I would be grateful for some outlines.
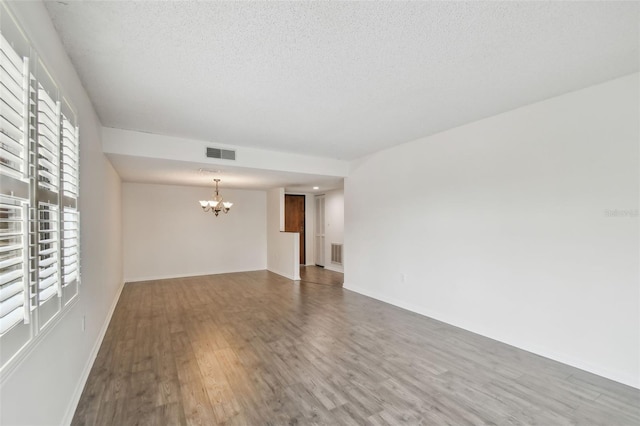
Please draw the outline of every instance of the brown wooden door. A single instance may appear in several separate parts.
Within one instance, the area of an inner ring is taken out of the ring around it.
[[[285,194],[285,232],[300,232],[300,264],[304,265],[306,260],[305,257],[305,195],[291,195]]]

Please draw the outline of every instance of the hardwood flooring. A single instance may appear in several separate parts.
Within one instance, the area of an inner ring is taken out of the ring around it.
[[[342,286],[344,282],[344,274],[316,266],[301,266],[300,271],[301,281],[308,283],[312,283],[319,284],[337,286]]]
[[[179,425],[183,424],[274,425],[384,425],[407,424],[438,425],[640,425],[640,391],[334,286],[294,282],[265,271],[126,284],[75,413],[73,425]]]

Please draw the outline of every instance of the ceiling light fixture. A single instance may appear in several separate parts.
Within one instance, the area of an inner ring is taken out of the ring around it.
[[[320,188],[318,186],[314,186],[313,188],[314,190],[318,190]]]
[[[217,217],[220,211],[224,212],[225,214],[229,211],[233,204],[234,203],[223,201],[223,197],[219,195],[218,184],[220,181],[220,179],[214,179],[215,183],[215,194],[213,200],[207,201],[203,200],[199,201],[203,211],[207,212],[212,211]]]

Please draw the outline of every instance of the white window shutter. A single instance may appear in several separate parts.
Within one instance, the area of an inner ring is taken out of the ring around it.
[[[70,284],[79,283],[79,217],[78,206],[79,184],[79,131],[70,118],[74,116],[66,102],[61,117],[61,180],[63,201],[61,202],[62,214],[61,218],[62,224],[61,238],[62,250],[62,286],[72,293],[78,289],[69,288]]]
[[[39,203],[38,234],[38,296],[39,304],[42,304],[55,294],[58,294],[60,281],[59,276],[59,221],[58,206],[44,203]]]
[[[60,223],[59,200],[60,178],[60,103],[54,101],[42,85],[38,82],[37,123],[37,179],[39,189],[37,193],[38,203],[37,249],[38,257],[38,302],[40,306],[54,295],[62,296],[62,291],[60,277]]]
[[[62,160],[61,162],[62,176],[63,196],[76,200],[78,196],[79,164],[78,151],[78,129],[63,113],[61,126],[62,130],[61,134],[62,140]]]
[[[63,212],[62,258],[63,278],[63,286],[67,286],[75,281],[79,281],[79,227],[78,213],[75,209],[64,207]]]
[[[0,195],[0,336],[22,322],[29,323],[28,266],[28,208],[29,196],[27,180],[28,172],[28,124],[27,119],[29,90],[28,86],[29,60],[19,56],[4,37],[0,34],[0,177],[4,189]]]
[[[59,193],[60,173],[60,133],[59,129],[60,105],[58,102],[54,102],[41,84],[38,84],[38,102],[37,137],[38,151],[37,162],[38,184],[40,187],[48,190],[55,194]]]
[[[56,324],[53,320],[76,298],[80,279],[79,212],[78,206],[79,188],[79,137],[76,111],[63,97],[58,85],[18,24],[8,12],[4,3],[0,1],[0,110],[0,347],[0,374],[20,351],[27,350],[34,343],[45,328]]]

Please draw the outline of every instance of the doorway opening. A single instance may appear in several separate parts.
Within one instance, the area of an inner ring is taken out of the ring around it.
[[[300,260],[299,258],[300,265],[305,265],[306,261],[305,238],[305,195],[299,195],[285,194],[285,232],[298,232],[300,240]]]

